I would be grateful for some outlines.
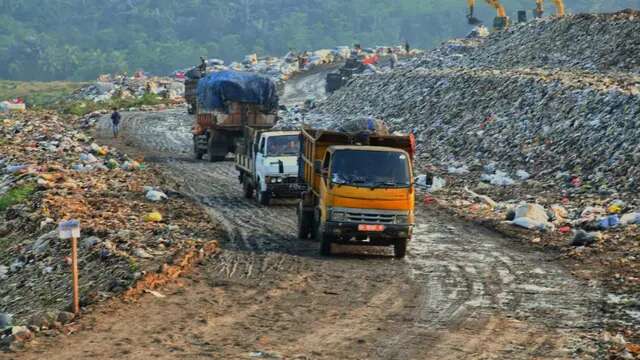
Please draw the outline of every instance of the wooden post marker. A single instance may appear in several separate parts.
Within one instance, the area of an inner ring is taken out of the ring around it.
[[[78,220],[63,221],[59,225],[59,237],[63,240],[71,239],[72,247],[72,252],[71,256],[72,264],[72,278],[73,300],[72,304],[74,313],[78,315],[80,314],[79,295],[78,256],[77,252],[78,244],[78,239],[80,236],[80,224]]]

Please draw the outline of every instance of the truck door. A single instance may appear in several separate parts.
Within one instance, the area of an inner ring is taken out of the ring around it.
[[[265,170],[264,165],[264,159],[266,155],[266,137],[262,136],[261,135],[259,143],[258,150],[255,157],[255,169],[256,177],[260,179],[260,181],[264,181]],[[259,186],[262,187],[262,185]]]
[[[323,223],[327,221],[327,201],[329,186],[331,180],[329,177],[330,168],[331,160],[331,154],[328,150],[322,163],[321,172],[321,177],[319,191],[320,189],[319,207],[320,211],[319,218],[320,222]]]

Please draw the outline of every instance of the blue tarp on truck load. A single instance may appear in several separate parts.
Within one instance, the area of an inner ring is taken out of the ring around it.
[[[257,104],[262,105],[267,113],[278,107],[278,97],[275,83],[269,79],[255,74],[231,71],[213,72],[202,79],[198,82],[197,96],[199,105],[206,110],[216,110],[225,109],[225,102],[230,101]]]

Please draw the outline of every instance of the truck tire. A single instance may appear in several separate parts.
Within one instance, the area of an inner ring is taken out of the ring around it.
[[[248,180],[245,179],[243,182],[243,193],[245,198],[249,199],[253,198],[254,191],[253,187]]]
[[[395,243],[394,244],[394,256],[397,258],[404,258],[406,255],[408,239],[397,239]]]
[[[320,244],[320,255],[323,256],[331,256],[331,251],[332,237],[326,234],[323,227],[320,227],[317,232],[317,238]]]
[[[259,184],[256,190],[257,196],[257,200],[259,204],[265,206],[269,206],[271,201],[271,194],[266,191],[262,191],[262,189],[260,189],[260,185]]]
[[[308,239],[312,232],[311,228],[313,224],[313,213],[311,213],[302,209],[303,207],[301,202],[298,208],[298,238],[302,240]]]
[[[205,153],[205,151],[201,150],[198,145],[197,135],[196,137],[194,134],[193,138],[194,150],[194,155],[196,160],[202,160],[203,157]]]
[[[209,162],[217,162],[224,161],[228,152],[228,147],[224,135],[217,131],[213,131],[210,136],[208,144]]]

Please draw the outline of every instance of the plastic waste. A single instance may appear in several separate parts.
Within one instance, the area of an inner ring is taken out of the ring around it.
[[[464,175],[469,173],[469,171],[467,167],[465,166],[457,167],[453,166],[449,166],[447,171],[448,171],[449,174],[456,175]]]
[[[555,219],[559,221],[568,218],[569,214],[567,210],[567,209],[560,205],[551,205],[551,210],[553,214]]]
[[[516,172],[516,176],[521,180],[524,181],[529,179],[530,178],[530,174],[527,172],[523,170],[519,170]]]
[[[590,233],[583,230],[580,230],[576,231],[573,239],[571,243],[572,246],[589,246],[595,243],[599,236],[599,234],[597,233]]]
[[[610,214],[619,214],[623,211],[626,206],[625,202],[621,200],[614,200],[609,206],[606,211]]]
[[[623,225],[627,225],[640,224],[640,213],[628,213],[621,216],[620,223]]]
[[[537,221],[529,218],[523,217],[515,218],[511,223],[511,224],[524,228],[531,230],[538,230],[545,231],[553,229],[553,225],[548,222],[543,222]]]
[[[161,222],[163,219],[162,215],[159,212],[155,211],[153,212],[146,214],[143,219],[145,222]]]
[[[434,177],[432,181],[432,185],[429,187],[429,191],[432,192],[436,192],[445,188],[446,186],[446,181],[444,178],[438,177]]]
[[[151,190],[146,193],[146,198],[149,200],[153,202],[157,202],[168,199],[168,197],[165,193],[158,191],[155,190]]]
[[[25,165],[10,165],[5,168],[5,172],[8,173],[13,174],[11,173],[16,173],[27,168],[29,166]]]
[[[108,154],[108,150],[104,147],[102,147],[96,144],[97,143],[92,143],[90,146],[92,152],[100,156],[105,156]]]
[[[91,163],[98,162],[98,159],[92,154],[90,154],[84,153],[80,155],[80,159],[81,161]]]
[[[108,169],[113,169],[111,170],[118,168],[119,164],[118,163],[115,159],[109,159],[111,160],[107,161],[106,166]]]
[[[123,169],[127,171],[134,171],[140,169],[140,164],[136,161],[126,161],[122,166]]]
[[[572,228],[568,226],[564,226],[560,228],[559,227],[559,232],[563,234],[567,234],[571,232]]]
[[[597,222],[596,227],[599,229],[603,230],[607,230],[616,227],[620,225],[620,218],[616,215],[611,215],[604,218],[599,219]]]

